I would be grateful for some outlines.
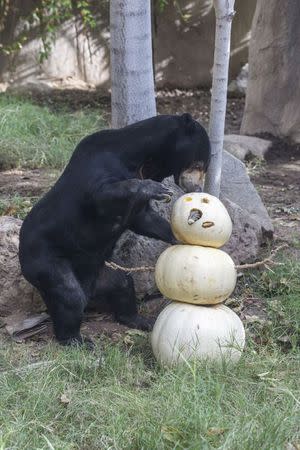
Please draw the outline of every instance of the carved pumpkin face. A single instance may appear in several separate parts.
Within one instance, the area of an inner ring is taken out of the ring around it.
[[[218,248],[222,246],[229,240],[232,230],[232,223],[229,215],[225,207],[219,199],[211,195],[204,193],[194,192],[192,193],[183,195],[174,203],[171,219],[171,224],[174,235],[180,242],[196,245],[213,247]]]

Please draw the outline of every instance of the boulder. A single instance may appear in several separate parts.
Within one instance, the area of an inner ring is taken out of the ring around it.
[[[251,38],[249,50],[249,77],[247,89],[245,110],[241,129],[244,134],[252,134],[267,132],[279,137],[286,136],[297,142],[300,142],[300,115],[299,111],[300,93],[299,85],[300,67],[299,49],[300,45],[300,13],[299,0],[290,0],[286,2],[279,0],[258,0],[252,27]]]
[[[254,217],[247,212],[247,211],[225,197],[221,196],[221,199],[228,211],[233,224],[233,228],[231,236],[227,244],[221,249],[229,254],[230,254],[236,264],[247,261],[253,261],[259,253],[260,247],[263,241],[263,236],[261,223]]]
[[[250,179],[245,166],[241,161],[230,154],[226,151],[224,151],[223,158],[223,164],[221,180],[221,192],[223,197],[226,198],[237,205],[244,210],[256,220],[260,224],[262,233],[264,238],[272,238],[274,229],[271,220],[265,207],[260,197]]]
[[[3,215],[0,219],[0,317],[6,317],[12,315],[17,315],[21,314],[25,311],[34,312],[45,310],[45,307],[36,290],[26,281],[22,275],[18,258],[19,233],[22,221],[16,218]]]
[[[272,145],[271,141],[255,137],[240,135],[226,135],[224,138],[224,149],[237,158],[241,160],[250,160],[255,157],[263,160],[266,154]]]

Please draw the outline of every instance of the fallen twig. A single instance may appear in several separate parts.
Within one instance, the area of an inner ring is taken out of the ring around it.
[[[130,273],[133,272],[152,271],[154,271],[156,267],[152,266],[142,266],[133,268],[131,267],[125,267],[112,262],[105,261],[105,266],[106,266],[113,269],[114,270],[119,270]]]
[[[268,268],[268,265],[280,265],[283,263],[275,262],[273,259],[280,249],[287,247],[287,244],[284,244],[271,251],[273,252],[266,258],[264,260],[253,263],[244,264],[240,265],[236,265],[235,268],[238,270],[243,270],[261,267],[262,266],[264,266]]]

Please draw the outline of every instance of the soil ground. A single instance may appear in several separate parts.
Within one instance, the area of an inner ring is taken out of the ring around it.
[[[267,208],[274,225],[276,243],[287,243],[290,254],[299,257],[300,251],[300,145],[292,144],[286,141],[266,136],[261,136],[272,140],[273,144],[264,162],[254,160],[249,163],[249,173]],[[38,197],[46,191],[52,185],[59,174],[57,170],[13,170],[0,172],[0,196],[4,198],[15,194],[23,198]],[[158,113],[176,113],[189,112],[206,127],[208,123],[210,94],[204,91],[174,91],[158,92]],[[57,91],[50,94],[36,94],[34,100],[40,104],[46,104],[54,109],[62,106],[71,110],[99,106],[105,118],[109,122],[109,99],[101,96],[94,92],[77,92],[69,91],[65,92]],[[113,338],[117,338],[126,331],[126,327],[121,326],[111,320],[110,316],[100,315],[96,318],[90,317],[83,327],[92,336],[104,332]],[[244,106],[244,98],[229,98],[228,103],[226,122],[226,134],[239,133]],[[149,314],[156,314],[161,307],[161,302],[150,302],[147,308]],[[7,210],[4,214],[12,216],[14,211]],[[49,329],[43,337],[50,334]]]

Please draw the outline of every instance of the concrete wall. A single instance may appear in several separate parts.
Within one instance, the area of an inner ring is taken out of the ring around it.
[[[108,3],[104,2],[97,11],[98,29],[91,35],[87,36],[79,30],[74,22],[68,22],[61,27],[49,59],[39,66],[37,59],[40,45],[40,41],[33,32],[30,40],[19,53],[11,57],[0,57],[0,81],[9,83],[15,86],[32,84],[47,85],[59,85],[67,83],[76,86],[94,85],[105,89],[109,88],[109,22]],[[214,32],[214,13],[211,0],[178,0],[176,7],[171,0],[162,14],[153,7],[153,46],[157,87],[178,87],[189,88],[205,86],[211,86],[211,70],[213,58]],[[248,58],[248,44],[251,24],[257,0],[236,0],[236,15],[233,22],[230,76],[234,78]],[[15,14],[8,22],[6,29],[0,35],[1,42],[6,43],[10,41],[18,22],[18,18]],[[35,2],[31,0],[18,0],[24,12],[28,12]]]
[[[211,86],[211,71],[213,63],[215,18],[211,0],[196,0],[192,1],[182,0],[177,3],[181,6],[181,14],[171,1],[162,15],[155,14],[156,30],[154,37],[155,58],[156,66],[156,78],[158,86],[180,86],[184,87]],[[236,14],[233,21],[232,30],[232,39],[230,69],[230,78],[234,78],[248,59],[248,47],[251,25],[257,0],[235,0]],[[182,15],[188,15],[190,19],[184,20]]]

